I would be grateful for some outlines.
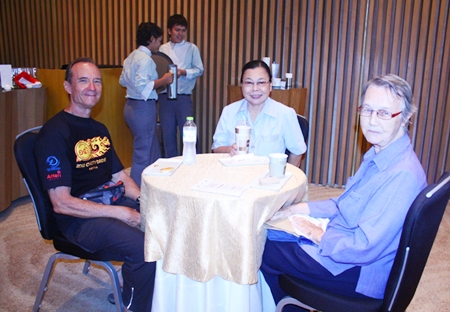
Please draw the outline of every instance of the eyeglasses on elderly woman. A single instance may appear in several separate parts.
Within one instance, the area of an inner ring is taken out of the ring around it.
[[[382,119],[383,120],[389,120],[401,114],[403,112],[391,113],[390,111],[384,110],[374,110],[369,107],[365,106],[359,106],[358,108],[358,112],[360,115],[361,116],[366,117],[370,117],[374,111],[375,112],[376,112],[378,118]]]

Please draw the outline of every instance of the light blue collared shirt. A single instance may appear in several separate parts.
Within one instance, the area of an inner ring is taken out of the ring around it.
[[[191,94],[196,84],[196,78],[202,75],[204,71],[203,65],[198,47],[194,44],[183,40],[182,42],[176,44],[170,41],[160,46],[159,51],[164,53],[172,59],[173,63],[177,65],[177,68],[186,70],[186,76],[179,77],[177,81],[177,94]]]
[[[249,152],[261,156],[267,156],[271,153],[285,153],[286,147],[293,155],[302,155],[306,150],[306,145],[300,128],[295,110],[285,105],[274,100],[269,97],[265,102],[261,111],[253,124],[248,111],[248,103],[246,99],[241,100],[224,107],[213,137],[213,142],[212,149],[222,146],[229,146],[235,143],[235,127],[237,122],[244,116],[252,128],[251,133]]]
[[[123,66],[123,70],[119,79],[120,85],[127,88],[126,94],[126,98],[147,100],[148,99],[158,99],[157,93],[154,89],[154,81],[159,78],[156,69],[156,65],[151,57],[152,53],[146,46],[140,46],[130,54],[125,60]]]
[[[340,197],[324,201],[308,202],[311,217],[329,217],[330,221],[319,246],[302,245],[303,249],[312,257],[330,271],[333,275],[337,275],[354,266],[361,266],[361,270],[356,291],[370,297],[379,298],[383,297],[386,284],[397,250],[405,217],[412,203],[421,190],[427,186],[424,170],[413,149],[408,134],[404,135],[376,154],[373,147],[365,154],[359,170],[349,179],[344,192]]]

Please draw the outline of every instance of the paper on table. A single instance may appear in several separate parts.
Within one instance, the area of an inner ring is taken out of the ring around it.
[[[293,216],[304,218],[317,226],[320,226],[325,232],[329,222],[329,218],[315,218],[305,214],[295,214],[286,218],[273,221],[270,220],[265,223],[269,226],[269,228],[277,230],[281,230],[294,235],[298,237],[301,236],[308,237],[300,231],[299,231],[292,226],[291,221]]]
[[[235,196],[239,196],[248,189],[249,186],[226,183],[217,182],[207,179],[203,179],[191,188],[191,190],[222,194]]]
[[[152,164],[145,168],[143,172],[144,175],[156,175],[169,176],[173,174],[181,164],[183,160],[175,159],[168,159],[160,158]]]
[[[252,182],[250,185],[251,187],[265,189],[276,191],[279,191],[283,187],[293,174],[291,173],[293,172],[286,172],[284,178],[280,178],[279,183],[261,185],[260,183],[260,179],[263,178],[267,177],[269,175],[269,171],[266,171]]]
[[[223,165],[228,166],[233,166],[252,165],[261,165],[268,164],[270,159],[266,156],[255,156],[254,154],[250,153],[249,154],[245,154],[233,156],[234,157],[224,158],[220,158],[219,160]]]

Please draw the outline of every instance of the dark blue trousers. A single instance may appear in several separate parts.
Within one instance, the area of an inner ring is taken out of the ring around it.
[[[134,139],[133,142],[133,149],[132,162],[130,176],[140,188],[141,182],[141,175],[144,169],[161,157],[161,153],[158,140],[156,133],[157,114],[156,101],[152,100],[143,101],[139,100],[128,99],[124,108],[124,118],[132,133]]]
[[[68,231],[62,231],[68,240],[88,251],[93,252],[104,251],[115,256],[110,261],[123,261],[122,271],[123,281],[124,282],[122,295],[125,307],[130,304],[129,309],[136,312],[145,311],[151,312],[156,266],[156,262],[144,262],[144,234],[141,230],[129,226],[123,222],[116,219],[108,218],[93,218],[89,219],[77,219],[77,229],[71,229]],[[118,205],[122,205],[137,208],[133,200],[126,199]]]
[[[167,158],[178,156],[180,155],[177,145],[177,126],[182,140],[182,133],[184,124],[186,121],[186,117],[193,115],[192,99],[190,95],[177,95],[177,99],[173,100],[167,98],[167,93],[158,94],[158,102],[159,116],[164,146],[164,157]]]
[[[335,276],[307,254],[296,242],[286,242],[272,241],[267,239],[263,255],[262,264],[260,269],[264,276],[270,288],[276,304],[287,295],[281,288],[278,283],[278,276],[282,274],[286,274],[300,278],[330,291],[353,297],[365,297],[355,291],[360,272],[360,267],[354,267],[336,276]],[[286,311],[298,311],[300,308]]]

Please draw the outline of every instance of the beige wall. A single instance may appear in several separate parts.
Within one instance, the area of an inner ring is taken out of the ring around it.
[[[310,121],[311,131],[308,154],[303,166],[311,183],[341,186],[358,165],[367,146],[357,128],[356,108],[361,84],[375,75],[391,72],[402,76],[412,85],[419,110],[411,128],[411,135],[415,148],[431,182],[445,170],[450,170],[450,127],[449,58],[450,42],[449,1],[439,0],[428,1],[416,0],[248,0],[244,1],[174,0],[114,0],[92,1],[74,0],[58,1],[2,0],[0,4],[1,28],[6,29],[1,36],[0,63],[9,63],[16,67],[58,68],[78,56],[91,56],[100,64],[119,65],[134,48],[134,38],[137,25],[143,21],[153,21],[164,28],[169,14],[182,13],[189,21],[188,39],[199,46],[206,72],[198,81],[195,91],[195,118],[199,126],[200,143],[204,152],[209,151],[214,130],[222,109],[226,102],[226,85],[238,83],[241,68],[247,61],[269,56],[281,64],[281,73],[294,72],[294,84],[308,89],[306,116]]]

